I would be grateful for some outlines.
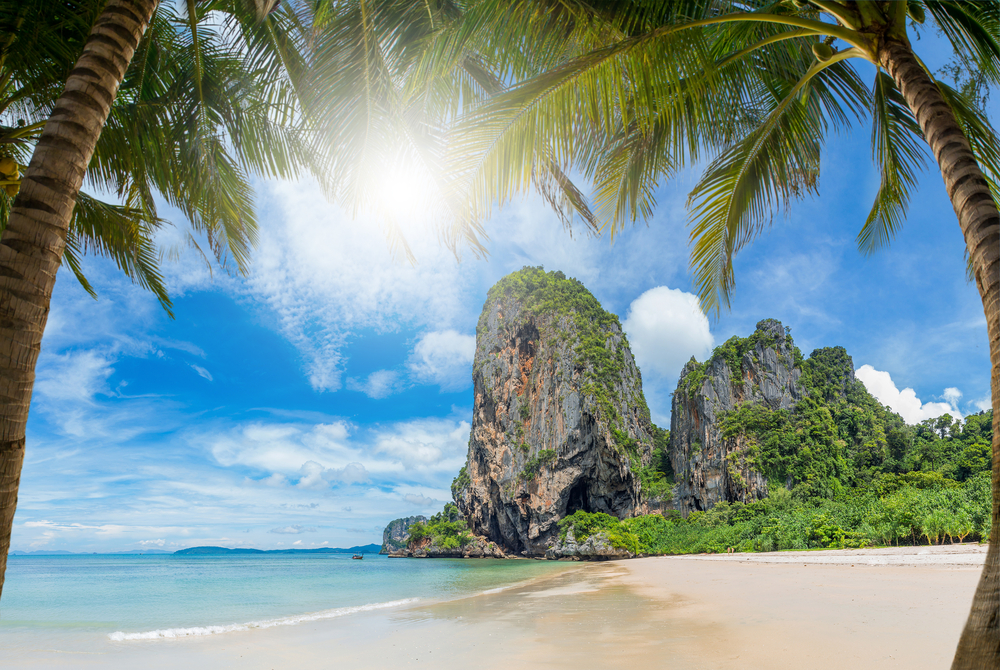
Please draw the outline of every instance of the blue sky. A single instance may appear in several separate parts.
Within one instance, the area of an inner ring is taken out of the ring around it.
[[[145,548],[173,549],[205,544],[267,548],[358,545],[381,540],[381,528],[394,517],[437,511],[449,497],[448,485],[464,462],[472,409],[471,374],[474,327],[488,288],[503,275],[531,264],[579,278],[626,325],[655,422],[669,426],[670,397],[682,364],[735,334],[748,335],[758,320],[773,316],[788,326],[805,355],[817,347],[844,345],[873,393],[912,421],[942,413],[967,414],[988,406],[989,368],[985,321],[975,287],[965,281],[962,238],[936,169],[926,170],[904,229],[890,249],[866,259],[853,242],[878,185],[863,127],[828,143],[819,197],[799,202],[737,260],[733,309],[709,321],[696,307],[687,266],[685,197],[695,180],[692,172],[661,186],[655,219],[615,237],[569,236],[537,197],[515,202],[489,222],[489,260],[466,254],[461,263],[439,245],[426,215],[418,213],[404,225],[419,262],[415,267],[392,259],[380,227],[363,216],[355,220],[325,200],[313,183],[259,183],[261,240],[248,278],[209,270],[197,254],[180,244],[180,260],[165,263],[177,319],[168,319],[152,297],[123,280],[112,265],[91,258],[85,267],[101,299],[90,299],[67,271],[60,272],[39,364],[12,550],[112,551]],[[181,227],[163,235],[167,245],[182,239]]]

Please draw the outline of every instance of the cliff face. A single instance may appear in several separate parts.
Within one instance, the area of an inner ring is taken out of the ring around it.
[[[693,358],[681,372],[681,380],[672,400],[671,436],[671,461],[676,476],[675,503],[682,512],[708,509],[721,500],[749,502],[767,496],[767,481],[746,460],[747,443],[742,436],[724,437],[720,428],[720,419],[743,403],[764,405],[772,409],[791,409],[805,394],[800,381],[803,370],[797,365],[794,345],[780,322],[769,318],[758,323],[755,333],[745,340],[734,338],[717,349],[711,360],[699,365]]]
[[[383,542],[379,554],[387,554],[406,549],[409,539],[408,529],[414,522],[427,522],[427,518],[421,515],[392,520],[386,527],[383,532]]]
[[[467,465],[453,487],[454,497],[471,530],[515,554],[543,556],[557,538],[556,521],[576,511],[604,512],[623,519],[644,511],[638,469],[650,466],[653,445],[649,412],[642,393],[640,376],[617,317],[605,311],[583,285],[559,272],[547,273],[537,268],[525,268],[504,278],[490,290],[477,330],[477,345],[474,363],[474,412]]]
[[[773,412],[756,416],[784,417],[791,416],[801,401],[810,394],[822,402],[836,401],[855,386],[853,363],[841,348],[817,350],[806,362],[779,321],[767,319],[758,323],[755,332],[748,338],[732,338],[717,349],[706,363],[699,364],[693,358],[682,371],[680,382],[673,397],[670,439],[670,456],[676,479],[674,504],[681,513],[708,509],[721,501],[749,502],[768,496],[767,478],[760,472],[756,450],[760,443],[761,429],[745,430],[755,419],[731,421],[727,428],[726,420],[747,407]],[[789,474],[782,484],[790,488],[795,483]],[[808,387],[804,371],[810,375]]]

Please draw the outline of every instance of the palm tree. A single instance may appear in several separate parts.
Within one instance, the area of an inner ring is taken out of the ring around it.
[[[904,221],[908,200],[927,145],[938,165],[967,245],[970,273],[980,293],[987,321],[992,371],[993,429],[993,538],[1000,537],[1000,218],[993,196],[1000,181],[1000,141],[972,95],[936,79],[914,51],[909,34],[930,16],[957,56],[988,83],[1000,83],[1000,4],[994,2],[787,0],[704,1],[562,2],[559,16],[532,14],[530,3],[480,0],[467,9],[468,22],[448,38],[443,53],[458,54],[469,44],[492,44],[495,53],[507,49],[556,55],[535,72],[508,69],[508,90],[468,113],[456,129],[454,172],[468,195],[471,210],[480,213],[526,187],[540,157],[579,172],[595,183],[597,210],[614,231],[653,212],[655,184],[683,166],[712,158],[690,196],[692,268],[703,306],[717,310],[727,305],[734,282],[732,257],[768,226],[775,212],[817,189],[821,150],[828,133],[868,118],[871,122],[873,158],[883,177],[875,202],[857,237],[860,249],[867,254],[889,243]],[[953,667],[1000,667],[1000,548],[992,544]],[[875,67],[870,84],[852,64],[860,59]],[[551,35],[562,41],[554,50]]]
[[[189,239],[202,234],[219,263],[245,272],[257,229],[249,175],[291,177],[313,167],[314,148],[297,115],[298,103],[290,72],[301,72],[298,48],[287,35],[288,16],[261,21],[273,4],[218,0],[188,1],[179,13],[171,3],[158,7],[157,0],[82,0],[53,3],[40,0],[0,2],[0,120],[10,116],[10,125],[0,125],[0,184],[5,188],[0,197],[0,316],[0,575],[1,593],[25,448],[25,428],[38,355],[56,275],[62,258],[91,293],[78,257],[88,251],[109,257],[135,282],[153,291],[168,312],[171,304],[158,270],[153,233],[164,222],[156,215],[155,193],[183,211],[192,228]],[[81,191],[85,182],[125,204],[106,203]]]
[[[240,272],[247,267],[257,228],[247,174],[292,178],[307,169],[332,196],[357,208],[372,205],[371,185],[394,163],[406,159],[430,175],[439,188],[446,213],[443,239],[455,249],[464,242],[482,254],[482,229],[450,200],[442,175],[444,126],[459,104],[479,103],[499,89],[498,78],[471,53],[434,72],[423,71],[425,43],[433,46],[433,35],[462,16],[458,6],[394,0],[346,2],[291,0],[275,11],[276,0],[187,0],[180,9],[151,0],[71,0],[53,5],[46,0],[0,1],[0,120],[10,113],[26,121],[0,127],[0,151],[29,164],[24,175],[0,175],[0,186],[20,188],[15,199],[0,192],[0,314],[6,315],[0,335],[0,412],[0,589],[1,593],[25,446],[24,436],[34,372],[56,272],[62,258],[90,292],[78,259],[87,250],[111,257],[132,280],[152,290],[169,311],[170,302],[159,274],[153,233],[164,222],[156,216],[155,193],[179,208],[223,265],[231,257]],[[539,169],[536,186],[566,216],[568,207],[593,222],[578,190],[553,163]],[[118,197],[125,205],[104,202],[79,190],[85,184]],[[410,254],[393,221],[386,220],[390,242]],[[434,86],[415,85],[432,77]]]

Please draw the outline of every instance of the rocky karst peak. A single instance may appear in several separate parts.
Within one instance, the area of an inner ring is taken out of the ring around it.
[[[673,396],[670,438],[670,459],[675,475],[674,501],[676,508],[684,513],[709,509],[719,502],[749,502],[768,496],[768,484],[757,455],[761,435],[775,435],[774,426],[758,426],[762,421],[783,422],[793,415],[806,396],[825,403],[836,402],[856,386],[852,359],[842,347],[818,349],[805,361],[787,329],[778,320],[766,319],[758,323],[755,331],[747,338],[733,337],[717,348],[707,362],[699,363],[693,359],[683,368],[678,386]],[[789,474],[779,483],[789,488],[797,483]]]
[[[517,554],[542,555],[558,540],[557,521],[576,511],[603,512],[623,519],[644,511],[640,472],[651,464],[653,446],[652,427],[637,368],[618,318],[604,309],[579,281],[539,268],[526,268],[502,278],[490,291],[477,327],[477,344],[474,361],[474,411],[467,464],[453,486],[454,497],[471,530]]]

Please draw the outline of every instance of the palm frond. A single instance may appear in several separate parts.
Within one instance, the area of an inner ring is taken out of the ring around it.
[[[857,238],[857,244],[862,253],[869,254],[888,245],[904,223],[910,193],[917,183],[917,173],[924,165],[926,154],[919,125],[889,75],[879,70],[875,78],[872,97],[872,155],[881,172],[881,183],[872,208]]]
[[[994,84],[1000,83],[1000,41],[997,36],[1000,32],[1000,6],[994,2],[965,2],[934,0],[925,0],[924,5],[951,44],[955,52],[967,59],[975,62],[977,68]]]
[[[166,311],[170,314],[172,305],[158,265],[158,252],[153,239],[156,229],[167,223],[160,219],[149,220],[144,209],[106,203],[81,192],[78,197],[67,239],[70,267],[86,290],[96,297],[96,293],[83,275],[78,257],[90,253],[110,259],[134,283],[152,292]]]
[[[734,281],[732,262],[734,255],[755,238],[771,223],[776,210],[786,209],[792,200],[815,192],[819,175],[820,150],[830,121],[816,96],[804,97],[800,95],[811,81],[824,71],[839,65],[835,59],[824,63],[816,63],[795,83],[784,90],[775,90],[774,107],[759,127],[720,155],[708,168],[689,196],[691,211],[691,265],[703,308],[716,311],[728,304]],[[851,55],[846,52],[837,56],[843,60]]]

